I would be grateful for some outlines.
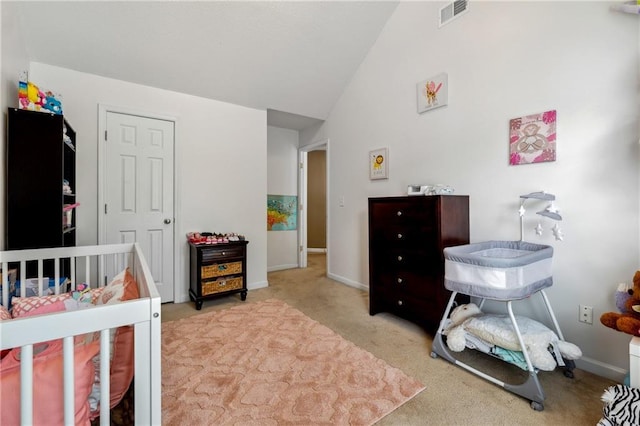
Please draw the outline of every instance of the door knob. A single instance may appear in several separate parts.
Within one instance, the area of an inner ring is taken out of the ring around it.
[[[170,224],[171,223],[171,219],[167,218],[168,219],[164,219],[164,223],[166,224]]]

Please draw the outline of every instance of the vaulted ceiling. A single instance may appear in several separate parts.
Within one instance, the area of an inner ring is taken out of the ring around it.
[[[399,2],[369,1],[318,1],[302,2],[260,1],[256,2],[220,1],[140,1],[114,2],[96,1],[38,2],[24,1],[17,6],[30,60],[97,75],[267,110],[269,123],[280,127],[301,128],[325,119],[392,14]]]

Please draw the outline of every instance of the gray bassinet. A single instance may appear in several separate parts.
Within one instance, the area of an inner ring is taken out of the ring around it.
[[[525,298],[534,293],[552,285],[552,265],[553,247],[520,241],[489,241],[478,243],[444,248],[445,268],[445,287],[451,291],[456,291],[471,296],[499,300],[515,300]]]
[[[552,285],[552,265],[553,247],[520,241],[489,241],[478,243],[444,248],[445,270],[444,286],[452,292],[450,299],[433,342],[431,357],[439,356],[469,371],[503,387],[507,390],[531,400],[531,406],[536,410],[543,410],[544,393],[537,377],[537,373],[532,364],[511,306],[512,301],[526,298],[535,293],[541,294],[559,338],[564,340],[556,319],[544,290]],[[458,292],[474,297],[506,302],[508,313],[521,346],[529,374],[528,380],[521,384],[514,385],[502,382],[456,359],[443,342],[443,331]],[[572,370],[575,364],[571,360],[566,361],[565,376],[573,377]]]

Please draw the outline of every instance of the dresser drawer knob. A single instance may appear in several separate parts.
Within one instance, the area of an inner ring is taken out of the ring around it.
[[[397,211],[397,216],[402,216],[402,211]]]
[[[402,261],[403,259],[403,257],[401,256],[399,256],[397,257],[398,261]]]
[[[221,256],[225,256],[226,254],[227,253],[223,251],[221,254],[223,255]]]
[[[403,238],[403,234],[399,233],[400,234],[397,234],[398,239],[402,239]]]
[[[399,306],[402,306],[403,305],[403,301],[401,300],[399,300],[398,303]]]
[[[403,281],[403,279],[401,278],[397,278],[397,283],[401,284]]]

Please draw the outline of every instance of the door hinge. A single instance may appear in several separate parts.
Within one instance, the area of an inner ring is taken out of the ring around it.
[[[304,246],[300,245],[299,250],[301,253],[303,251],[303,247]]]
[[[106,129],[104,132],[104,138],[106,142],[108,139],[108,133]]]
[[[105,202],[104,207],[104,214],[107,214],[107,205]]]
[[[303,211],[303,206],[301,203],[299,206],[299,210],[302,211]]]
[[[299,165],[300,169],[303,169],[304,165],[303,162],[300,162]]]

